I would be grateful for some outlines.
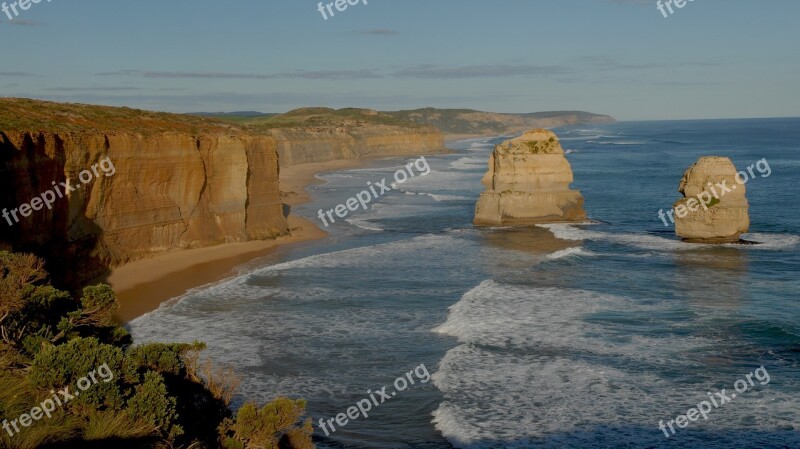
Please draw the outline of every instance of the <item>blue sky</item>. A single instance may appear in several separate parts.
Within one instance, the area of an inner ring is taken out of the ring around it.
[[[368,0],[324,21],[314,0],[141,0],[133,2],[90,0],[43,0],[12,20],[0,12],[0,95],[136,107],[175,112],[249,110],[280,112],[302,106],[363,107],[390,110],[424,107],[463,107],[502,112],[527,112],[575,109],[610,114],[622,120],[800,116],[800,1],[695,0],[665,19],[650,0]]]

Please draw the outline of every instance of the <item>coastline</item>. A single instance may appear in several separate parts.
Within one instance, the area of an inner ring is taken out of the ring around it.
[[[184,294],[190,289],[226,279],[236,274],[235,268],[252,260],[274,253],[288,245],[325,238],[328,234],[312,222],[290,213],[287,218],[290,234],[276,239],[223,244],[209,247],[185,250],[176,250],[130,263],[112,270],[105,281],[116,291],[120,306],[116,318],[123,324],[157,309],[164,302]],[[281,200],[291,207],[310,201],[310,195],[306,190],[307,186],[322,183],[315,175],[324,172],[358,167],[370,161],[366,160],[341,160],[297,165],[280,168]]]

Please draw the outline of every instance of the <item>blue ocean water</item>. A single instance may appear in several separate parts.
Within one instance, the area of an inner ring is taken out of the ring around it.
[[[583,191],[586,211],[597,224],[477,229],[470,224],[492,146],[504,138],[467,140],[451,145],[456,154],[426,157],[432,172],[409,181],[364,212],[358,212],[328,228],[328,239],[294,246],[243,267],[241,276],[196,290],[129,324],[135,340],[207,341],[209,357],[235,367],[244,380],[238,400],[267,401],[279,395],[307,398],[319,448],[799,448],[800,444],[800,223],[797,218],[800,172],[800,119],[633,122],[556,129],[576,177],[572,187]],[[679,198],[677,187],[683,172],[702,155],[729,156],[740,170],[766,157],[771,174],[759,173],[747,183],[753,245],[706,246],[681,243],[656,215]],[[311,188],[315,200],[293,211],[316,221],[317,209],[330,209],[415,158],[379,160],[367,168],[324,174],[327,183]],[[330,419],[387,385],[423,363],[433,376],[431,381],[414,385],[328,436],[318,426],[319,418]],[[735,382],[763,365],[770,383],[756,382],[736,398],[668,438],[659,427],[724,388],[733,393]]]

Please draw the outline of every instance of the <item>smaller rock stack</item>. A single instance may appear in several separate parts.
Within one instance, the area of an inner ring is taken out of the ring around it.
[[[731,160],[725,157],[702,157],[686,171],[677,190],[685,196],[674,204],[676,233],[686,241],[696,243],[731,243],[740,241],[740,234],[747,232],[750,224],[748,212],[749,205],[746,196],[745,184],[737,182],[737,171]]]
[[[555,134],[549,130],[537,129],[525,133],[521,136],[496,146],[489,160],[489,169],[482,181],[488,190],[482,193],[476,207],[474,224],[479,226],[520,225],[554,222],[578,222],[586,220],[586,214],[582,207],[583,199],[580,192],[568,189],[573,180],[573,173]]]

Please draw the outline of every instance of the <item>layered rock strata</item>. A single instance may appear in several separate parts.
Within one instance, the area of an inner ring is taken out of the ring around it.
[[[53,201],[51,207],[0,219],[0,250],[29,251],[47,259],[48,269],[60,283],[75,284],[103,275],[108,269],[165,251],[211,246],[223,243],[273,238],[289,233],[279,185],[279,165],[385,156],[419,155],[445,152],[442,133],[431,127],[373,124],[361,120],[342,126],[334,125],[263,129],[198,117],[101,106],[57,103],[26,99],[0,98],[0,211],[10,212],[68,181],[76,190]],[[102,172],[84,186],[80,181],[80,174],[106,159],[115,167],[112,176]]]
[[[408,128],[397,126],[371,125],[367,126],[273,129],[268,132],[275,138],[281,166],[287,166],[308,163],[347,159],[360,159],[379,156],[384,157],[412,155],[416,156],[446,152],[443,134],[434,128],[428,127]]]
[[[10,210],[69,180],[75,191],[56,199],[50,209],[44,207],[11,226],[3,219],[0,240],[10,242],[14,250],[35,252],[48,258],[51,270],[68,274],[72,271],[89,277],[101,274],[103,269],[169,250],[202,247],[223,243],[272,238],[288,233],[279,193],[276,145],[272,137],[239,134],[194,135],[168,132],[143,135],[128,133],[85,133],[8,132],[0,143],[0,203]],[[80,183],[80,173],[107,158],[115,170],[101,171],[87,184]]]
[[[675,226],[676,234],[687,241],[701,243],[730,243],[740,241],[740,234],[747,232],[750,224],[748,211],[749,207],[744,183],[737,182],[737,171],[731,160],[725,157],[702,157],[685,172],[677,190],[685,197],[674,204]]]
[[[517,138],[506,141],[496,146],[489,160],[489,169],[482,181],[488,190],[482,193],[476,207],[474,223],[480,226],[513,225],[522,225],[553,222],[578,222],[586,220],[586,215],[583,209],[583,198],[579,192],[568,188],[573,181],[573,173],[556,136],[553,132],[541,129],[526,132]]]

